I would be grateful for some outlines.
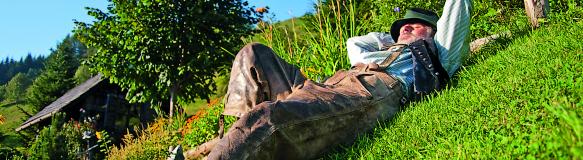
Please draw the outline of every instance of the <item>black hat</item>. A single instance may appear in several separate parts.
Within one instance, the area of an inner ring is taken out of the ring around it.
[[[408,9],[405,14],[404,18],[401,19],[394,22],[391,27],[391,35],[393,39],[396,43],[400,34],[400,29],[403,25],[411,23],[422,23],[432,27],[434,31],[436,31],[436,27],[438,19],[439,19],[438,15],[434,12],[427,10],[418,8],[414,8],[412,9]]]

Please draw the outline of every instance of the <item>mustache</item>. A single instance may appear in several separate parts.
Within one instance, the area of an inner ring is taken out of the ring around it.
[[[408,35],[416,37],[420,37],[410,32],[405,32],[403,33],[399,34],[402,35]]]
[[[429,42],[433,42],[432,39],[433,39],[432,37],[428,37],[418,36],[412,33],[402,33],[404,34],[400,34],[399,39],[398,38],[397,43],[404,44],[409,44],[414,42],[418,40],[424,40]]]

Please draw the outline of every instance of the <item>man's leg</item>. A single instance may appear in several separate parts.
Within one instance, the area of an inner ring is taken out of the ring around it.
[[[223,114],[234,116],[241,117],[258,104],[264,101],[273,101],[286,98],[292,91],[292,89],[302,85],[306,79],[298,68],[286,62],[279,57],[267,46],[257,43],[251,43],[242,48],[237,55],[233,63],[228,89],[225,101],[225,110]],[[186,152],[187,157],[198,158],[208,154],[218,141],[220,137],[214,139],[198,146],[193,149]]]
[[[393,117],[399,109],[400,99],[403,95],[398,81],[382,72],[361,72],[352,70],[337,73],[323,84],[317,84],[308,80],[300,87],[296,88],[286,99],[261,103],[256,106],[235,123],[209,154],[208,159],[312,159],[339,145],[352,143],[359,134],[365,133],[374,127],[377,122]]]
[[[303,84],[306,79],[298,68],[286,62],[279,57],[268,47],[258,43],[253,43],[247,45],[240,50],[235,59],[232,67],[228,89],[226,97],[224,114],[240,117],[246,113],[258,104],[264,101],[274,101],[278,99],[284,99],[291,93],[293,88]]]

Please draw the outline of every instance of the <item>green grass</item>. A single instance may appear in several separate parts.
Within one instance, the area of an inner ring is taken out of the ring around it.
[[[389,123],[383,123],[370,134],[359,138],[355,144],[328,156],[331,159],[453,159],[473,159],[477,158],[498,159],[562,159],[583,158],[583,45],[580,41],[583,37],[583,22],[558,24],[532,32],[529,36],[518,38],[504,50],[500,50],[491,56],[475,56],[475,64],[462,69],[453,87],[438,93],[427,99],[411,105]]]
[[[26,115],[20,111],[17,107],[20,106],[24,108],[25,110],[29,111],[32,109],[30,106],[21,104],[10,104],[6,105],[3,105],[0,109],[0,115],[2,115],[6,118],[4,124],[0,124],[0,133],[2,133],[5,137],[2,139],[0,139],[0,146],[9,146],[13,147],[18,146],[22,146],[21,141],[15,130],[23,121],[23,119]]]
[[[193,103],[189,103],[183,106],[184,111],[186,114],[187,115],[193,115],[198,112],[198,111],[202,109],[207,108],[208,104],[206,101],[207,100],[199,99],[197,98]]]
[[[317,5],[317,12],[310,16],[304,16],[297,19],[293,19],[272,24],[262,24],[258,25],[261,31],[252,40],[262,43],[272,48],[275,53],[287,62],[300,68],[303,74],[310,79],[319,82],[332,75],[337,71],[341,69],[348,69],[350,66],[346,52],[346,40],[350,37],[368,34],[369,24],[368,20],[358,21],[358,16],[354,14],[356,9],[354,1],[350,0],[340,6]],[[323,9],[325,8],[334,8],[332,9]]]

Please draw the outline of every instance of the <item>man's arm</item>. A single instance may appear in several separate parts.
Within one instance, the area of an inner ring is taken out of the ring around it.
[[[377,32],[372,32],[366,35],[349,38],[346,42],[347,46],[347,50],[350,62],[353,67],[357,62],[366,63],[372,63],[370,62],[364,62],[365,57],[377,56],[384,57],[388,56],[391,52],[385,51],[386,47],[391,45],[395,43],[389,34]]]
[[[468,57],[469,49],[469,39],[470,13],[472,9],[472,4],[471,0],[447,0],[445,3],[443,12],[437,24],[437,32],[434,38],[438,49],[440,62],[441,62],[443,67],[448,73],[450,78],[456,70],[461,66],[462,60]]]

